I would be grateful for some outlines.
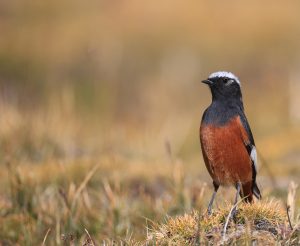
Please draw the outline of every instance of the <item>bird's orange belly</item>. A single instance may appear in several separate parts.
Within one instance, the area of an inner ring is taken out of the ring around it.
[[[206,166],[211,176],[216,183],[223,185],[235,184],[238,182],[245,183],[251,181],[252,175],[251,161],[248,153],[242,139],[240,131],[232,122],[225,126],[217,127],[209,125],[205,125],[201,127],[200,132],[201,146]]]

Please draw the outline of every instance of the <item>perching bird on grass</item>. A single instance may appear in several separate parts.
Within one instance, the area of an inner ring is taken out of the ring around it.
[[[213,72],[208,79],[201,81],[209,86],[212,96],[212,102],[203,114],[200,129],[200,139],[203,157],[208,171],[213,180],[214,191],[208,207],[208,213],[211,214],[213,202],[220,185],[226,186],[231,185],[235,186],[237,190],[235,201],[236,206],[239,193],[241,197],[246,202],[253,202],[253,195],[261,200],[261,194],[256,182],[257,166],[257,155],[254,141],[251,130],[244,112],[240,82],[238,78],[231,72]]]

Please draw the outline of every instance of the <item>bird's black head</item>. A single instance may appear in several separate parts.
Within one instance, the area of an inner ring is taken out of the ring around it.
[[[242,97],[239,79],[233,74],[229,72],[222,71],[220,72],[215,72],[211,74],[208,78],[208,79],[201,81],[206,84],[210,87],[210,89],[212,94],[213,100],[234,100],[236,99],[241,101]]]

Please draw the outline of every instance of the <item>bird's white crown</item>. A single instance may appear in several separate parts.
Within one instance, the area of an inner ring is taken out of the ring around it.
[[[233,73],[224,71],[217,71],[219,72],[215,72],[209,75],[208,79],[219,77],[225,77],[230,79],[234,79],[239,85],[240,83],[240,82],[238,78],[239,77],[236,77]]]

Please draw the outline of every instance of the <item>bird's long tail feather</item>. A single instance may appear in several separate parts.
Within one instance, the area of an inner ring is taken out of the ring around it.
[[[257,199],[261,199],[262,197],[259,189],[255,181],[253,184],[252,191],[255,196]]]

